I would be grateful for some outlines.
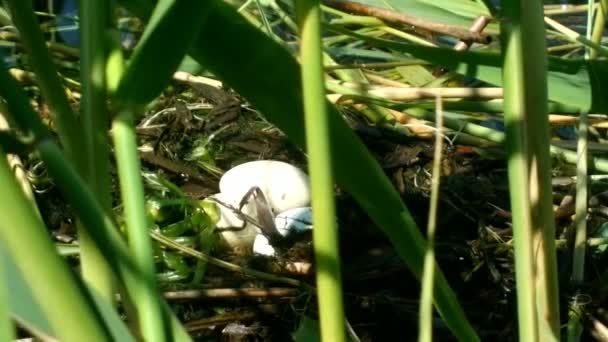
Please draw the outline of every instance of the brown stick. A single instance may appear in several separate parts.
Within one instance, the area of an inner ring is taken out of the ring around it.
[[[455,26],[434,22],[408,15],[380,8],[349,1],[341,0],[322,0],[323,4],[346,12],[375,17],[389,24],[398,25],[408,25],[420,28],[433,32],[458,38],[462,40],[486,44],[491,41],[491,36],[477,32],[472,32],[467,29]]]
[[[474,22],[471,26],[469,30],[470,32],[481,33],[485,27],[489,24],[491,18],[490,18],[486,16],[479,16]],[[472,42],[471,41],[461,40],[454,46],[454,50],[461,51],[466,50],[470,47]]]
[[[208,289],[188,290],[164,292],[163,296],[167,299],[171,300],[214,299],[250,298],[260,299],[261,298],[272,298],[295,297],[302,291],[295,288],[217,288],[215,289]]]
[[[216,187],[212,180],[198,172],[197,170],[192,167],[182,164],[180,164],[169,159],[159,155],[153,152],[140,152],[140,156],[142,160],[171,172],[178,174],[182,174],[186,175],[192,179],[197,181],[208,188],[212,193]]]
[[[258,316],[258,314],[251,310],[240,310],[237,312],[229,312],[216,315],[212,317],[194,320],[186,323],[185,324],[186,329],[188,332],[192,332],[209,328],[213,326],[229,324],[229,323],[234,322],[251,320]]]

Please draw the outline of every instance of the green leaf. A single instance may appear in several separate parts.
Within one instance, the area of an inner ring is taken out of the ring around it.
[[[157,5],[152,15],[140,42],[137,46],[116,91],[116,98],[124,104],[139,105],[144,105],[156,97],[166,86],[174,73],[182,62],[187,51],[198,32],[200,24],[204,22],[212,3],[208,1],[184,0],[160,0]]]
[[[31,332],[35,332],[41,336],[56,336],[50,324],[35,298],[29,285],[25,280],[10,254],[6,249],[3,243],[0,240],[0,261],[6,277],[4,278],[7,284],[10,295],[8,299],[11,313],[18,319],[19,323],[27,327]]]
[[[135,342],[136,340],[127,328],[124,322],[121,318],[117,313],[115,308],[109,303],[91,287],[87,287],[90,291],[99,311],[103,317],[104,321],[110,332],[112,336],[114,341]]]
[[[592,107],[592,88],[588,70],[585,68],[580,68],[576,74],[569,74],[553,71],[549,72],[547,78],[549,95],[548,93],[549,100],[568,105],[579,107],[581,111],[590,110]],[[501,87],[503,85],[500,67],[477,65],[472,73],[471,65],[459,65],[454,71],[474,77],[485,82]],[[597,106],[603,106],[600,102]]]
[[[608,112],[608,99],[605,95],[607,91],[606,86],[608,82],[608,63],[602,60],[598,61],[568,60],[553,57],[549,59],[549,69],[548,80],[549,100],[566,105],[578,107],[580,111],[597,112]],[[391,49],[395,51],[409,54],[420,59],[426,60],[432,63],[446,67],[457,72],[502,87],[502,58],[498,52],[463,51],[455,51],[450,49],[421,46],[407,43],[401,43],[370,37],[339,28],[334,26],[332,30],[352,36],[377,46]]]
[[[410,16],[414,16],[418,18],[449,25],[459,26],[469,28],[476,17],[483,15],[490,16],[488,9],[482,4],[473,1],[465,0],[357,0],[357,2],[376,7],[392,10]],[[496,25],[491,28],[497,30]]]
[[[0,268],[4,270],[6,275],[5,279],[10,293],[9,300],[10,311],[20,324],[24,326],[32,333],[39,337],[54,337],[55,335],[50,323],[43,312],[33,294],[29,285],[25,280],[21,272],[15,263],[12,257],[6,250],[0,241]],[[135,341],[123,322],[113,307],[99,296],[91,292],[104,321],[115,341],[123,341],[128,342]]]
[[[312,319],[306,316],[303,316],[300,321],[300,323],[297,330],[294,334],[294,338],[295,342],[318,342],[321,340],[320,335],[320,330],[319,326],[318,321]]]
[[[401,66],[396,68],[397,72],[400,74],[404,81],[410,84],[415,87],[422,87],[436,79],[427,69],[422,66],[418,65],[412,65],[410,66]]]
[[[608,223],[603,223],[594,233],[593,231],[592,237],[597,238],[607,239],[608,237]],[[603,245],[596,246],[596,247],[592,249],[594,254],[598,254],[600,255],[605,253],[608,248],[608,245],[603,244]]]
[[[189,56],[185,56],[178,68],[179,71],[187,72],[193,74],[199,74],[202,70],[201,65]]]

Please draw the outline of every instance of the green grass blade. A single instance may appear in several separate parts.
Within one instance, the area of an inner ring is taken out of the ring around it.
[[[577,152],[578,156],[577,175],[575,206],[575,215],[574,224],[576,232],[574,239],[573,263],[572,280],[575,284],[582,284],[584,281],[584,271],[586,250],[587,232],[588,206],[588,158],[588,126],[587,113],[582,113],[579,117]]]
[[[519,332],[519,340],[524,341],[537,341],[538,326],[535,311],[535,294],[534,279],[529,275],[534,274],[533,253],[532,243],[533,239],[530,208],[528,171],[527,166],[524,124],[525,120],[524,113],[519,102],[522,95],[518,88],[523,82],[520,62],[521,50],[514,43],[505,48],[505,60],[504,77],[505,95],[504,102],[505,106],[506,142],[508,156],[508,168],[511,204],[515,257],[516,283],[518,289],[517,293]],[[512,33],[510,37],[516,37]]]
[[[0,266],[6,270],[6,281],[11,295],[9,299],[10,303],[11,312],[17,321],[36,337],[47,338],[55,336],[49,321],[41,309],[37,301],[34,297],[30,286],[23,276],[22,272],[17,268],[13,259],[4,246],[0,243]],[[134,340],[121,318],[107,301],[99,297],[93,289],[89,288],[91,294],[97,305],[112,336],[112,341],[119,341],[132,342]]]
[[[301,41],[300,57],[303,62],[302,73],[302,81],[306,131],[306,144],[309,155],[309,173],[311,178],[313,217],[315,228],[313,237],[316,265],[317,297],[319,308],[320,323],[322,341],[346,342],[344,308],[340,264],[340,258],[334,198],[334,182],[332,172],[332,162],[330,131],[328,119],[328,107],[325,96],[322,43],[321,39],[321,12],[319,0],[296,0],[296,11],[299,21]]]
[[[6,100],[9,114],[20,113],[16,116],[12,115],[16,122],[25,131],[33,134],[35,141],[35,145],[42,159],[46,163],[49,173],[68,202],[74,209],[83,222],[85,227],[112,268],[123,282],[130,293],[135,293],[142,290],[141,284],[145,283],[142,279],[141,271],[137,268],[116,226],[110,217],[106,215],[93,195],[73,166],[68,162],[60,148],[52,140],[49,133],[29,104],[29,100],[23,91],[9,74],[5,68],[0,68],[0,94]],[[173,335],[173,340],[182,341],[188,341],[190,338],[163,300],[163,315],[170,316],[171,331]],[[159,295],[152,288],[142,288],[151,297]]]
[[[10,294],[9,300],[10,312],[13,318],[27,330],[34,333],[37,336],[54,336],[56,335],[50,323],[36,299],[30,286],[17,266],[15,261],[2,242],[0,242],[0,261],[5,272],[5,278],[6,285]]]
[[[168,340],[167,328],[162,319],[163,318],[158,285],[156,277],[152,246],[148,232],[149,228],[146,215],[145,201],[138,154],[136,136],[131,112],[123,111],[114,119],[112,127],[121,192],[129,246],[135,261],[142,273],[142,279],[134,284],[135,288],[131,289],[130,294],[137,309],[142,336],[147,341],[164,341]]]
[[[64,88],[58,75],[57,70],[52,60],[41,32],[39,28],[39,24],[34,14],[31,1],[9,0],[7,2],[12,18],[20,33],[22,41],[30,56],[32,68],[36,74],[42,93],[50,108],[62,143],[70,160],[74,163],[79,171],[83,170],[85,154],[81,142],[83,138],[83,134],[67,99]]]
[[[140,291],[139,295],[153,297],[158,295],[156,289],[142,285],[149,284],[143,277],[142,272],[137,266],[129,252],[112,220],[105,215],[84,182],[66,160],[57,145],[48,141],[38,143],[38,149],[42,158],[47,165],[50,174],[67,200],[74,208],[90,234],[103,254],[124,284],[130,294]],[[161,300],[163,311],[167,324],[171,324],[171,340],[180,341],[189,341],[190,339],[184,328],[173,314],[165,301]]]
[[[85,137],[67,98],[56,68],[47,48],[33,11],[31,2],[25,1],[8,1],[15,24],[19,29],[24,45],[29,53],[32,66],[36,74],[41,91],[51,110],[51,113],[56,124],[60,139],[69,158],[74,164],[79,172],[85,174],[88,156],[101,160],[103,160],[99,154],[94,153],[86,148],[89,144],[83,143]],[[84,278],[92,285],[103,291],[108,299],[112,299],[110,276],[99,252],[90,241],[89,237],[78,223],[78,233],[82,248],[81,258]],[[92,170],[101,170],[98,165],[94,165]],[[106,199],[109,200],[109,190],[106,190]],[[103,180],[105,177],[94,177],[93,179]],[[85,90],[90,82],[85,82]],[[98,53],[103,53],[103,49],[99,49]],[[88,43],[85,39],[85,49]],[[103,143],[99,146],[106,147]],[[109,180],[105,185],[109,185]],[[91,137],[90,133],[86,136]]]
[[[595,19],[593,24],[592,33],[591,39],[593,43],[597,44],[601,44],[602,38],[604,34],[604,30],[606,21],[606,15],[608,11],[608,0],[599,0],[597,8],[595,14]],[[595,49],[590,49],[590,58],[595,59],[598,53]]]
[[[30,285],[36,298],[60,339],[67,341],[107,341],[110,337],[101,322],[90,297],[78,286],[78,282],[67,266],[57,253],[47,234],[44,224],[22,191],[13,174],[2,148],[0,148],[0,186],[9,197],[0,204],[0,214],[3,218],[0,222],[0,240],[16,262],[25,278]],[[41,260],[45,262],[45,267],[40,267]]]
[[[581,113],[579,117],[577,151],[578,159],[576,183],[575,214],[574,222],[575,230],[571,280],[576,287],[584,283],[584,279],[585,259],[587,251],[587,241],[588,237],[587,230],[588,208],[588,137],[588,118],[587,113]],[[567,341],[571,342],[575,342],[579,341],[584,328],[584,322],[581,315],[585,313],[576,300],[572,300],[569,307],[567,330]],[[580,289],[573,297],[580,295]]]
[[[565,60],[560,58],[553,57],[549,59],[549,73],[548,77],[549,91],[549,100],[572,106],[577,106],[579,111],[598,112],[606,112],[608,108],[608,99],[605,95],[608,82],[608,63],[604,61]],[[502,60],[499,54],[495,52],[465,51],[456,51],[444,48],[429,47],[380,39],[359,34],[333,26],[332,30],[366,41],[379,47],[389,48],[395,51],[410,54],[414,57],[438,64],[464,75],[470,76],[498,86],[503,85],[501,74]]]
[[[109,143],[108,134],[109,118],[106,106],[106,85],[105,72],[107,48],[106,25],[108,21],[108,2],[101,0],[80,2],[79,6],[81,43],[80,48],[80,59],[82,87],[81,110],[84,135],[82,143],[87,152],[83,157],[86,161],[83,175],[101,205],[106,212],[111,213],[111,191]],[[82,253],[81,260],[82,275],[86,283],[94,289],[109,302],[114,302],[113,280],[108,265],[90,237],[82,227],[78,227],[78,235]]]
[[[187,50],[198,33],[198,27],[207,13],[206,9],[211,5],[207,2],[164,0],[158,2],[147,25],[143,36],[127,66],[118,85],[115,96],[119,103],[127,106],[128,110],[123,110],[113,122],[113,127],[122,195],[128,229],[129,243],[137,264],[143,273],[143,282],[136,284],[131,292],[138,310],[143,337],[150,341],[162,341],[169,338],[167,332],[169,328],[162,321],[162,309],[158,294],[158,285],[156,281],[152,250],[145,213],[143,185],[140,174],[140,170],[134,126],[132,109],[136,106],[143,105],[155,98],[166,86],[174,72],[182,61]],[[155,297],[149,293],[157,293]]]
[[[157,5],[147,25],[143,35],[130,60],[116,92],[115,96],[122,104],[143,105],[155,98],[166,86],[183,59],[192,42],[197,35],[201,22],[204,22],[211,6],[211,1],[181,0],[160,0]]]
[[[0,280],[0,303],[0,340],[5,341],[10,341],[14,340],[15,336],[15,331],[10,314],[9,307],[9,288],[8,283],[9,279],[9,275],[8,271],[5,266],[3,261],[4,257],[0,257]]]
[[[434,290],[435,266],[435,240],[439,200],[439,195],[441,172],[441,165],[443,145],[443,136],[441,132],[443,128],[443,109],[441,96],[436,97],[436,125],[434,153],[430,203],[427,228],[427,246],[424,260],[419,313],[419,342],[431,342],[433,334],[433,304]]]
[[[557,267],[555,245],[555,231],[552,205],[551,162],[549,155],[549,130],[547,110],[547,62],[542,7],[539,2],[513,1],[503,6],[503,15],[509,24],[503,27],[503,52],[505,56],[504,78],[505,118],[509,159],[509,179],[513,221],[520,341],[559,341],[559,311],[557,281]]]

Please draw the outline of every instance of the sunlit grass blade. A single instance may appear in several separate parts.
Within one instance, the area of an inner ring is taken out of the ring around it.
[[[319,309],[321,336],[323,341],[346,341],[344,309],[340,266],[339,239],[336,225],[332,165],[331,144],[327,105],[325,96],[322,41],[321,43],[321,12],[319,0],[296,0],[296,11],[299,23],[301,40],[300,57],[303,62],[302,73],[302,83],[306,130],[306,144],[309,156],[308,167],[311,178],[313,217],[315,228],[313,235],[316,265],[317,297]]]
[[[575,214],[575,227],[576,231],[575,236],[573,258],[573,264],[572,281],[576,284],[582,284],[584,280],[584,271],[586,248],[587,235],[588,193],[588,162],[587,158],[588,148],[588,138],[587,113],[581,113],[579,119],[577,153],[578,155],[577,174]]]
[[[142,272],[143,282],[133,285],[142,288],[129,291],[137,306],[143,337],[149,341],[163,341],[169,339],[167,321],[163,319],[160,297],[149,295],[159,291],[156,279],[152,247],[148,232],[149,228],[145,212],[144,193],[134,126],[135,110],[155,98],[164,88],[184,57],[187,50],[198,32],[198,28],[207,13],[206,9],[211,5],[207,2],[162,0],[157,3],[142,38],[122,75],[114,96],[120,105],[125,106],[113,121],[112,128],[117,157],[118,170],[127,227],[128,241],[136,262]]]
[[[577,153],[578,157],[576,187],[575,212],[574,226],[575,230],[573,257],[572,281],[575,286],[579,286],[584,283],[585,258],[587,249],[587,242],[588,196],[588,117],[587,113],[580,113],[579,119]],[[583,319],[584,309],[576,299],[581,294],[577,291],[572,301],[569,310],[569,318],[567,336],[569,342],[579,341],[583,330]]]
[[[56,336],[51,324],[45,315],[35,297],[30,285],[24,277],[22,273],[17,266],[13,258],[4,245],[0,242],[0,261],[6,273],[5,283],[10,294],[9,300],[10,312],[11,316],[20,327],[38,337],[49,337]]]
[[[606,15],[608,11],[608,0],[600,0],[597,7],[591,35],[591,41],[596,44],[600,44],[605,31]],[[595,59],[597,56],[597,51],[593,49],[589,53],[590,59]]]
[[[433,334],[433,303],[435,271],[435,240],[439,200],[439,194],[441,174],[441,167],[443,143],[444,136],[442,135],[443,121],[443,113],[442,98],[439,94],[436,99],[436,123],[435,142],[433,162],[433,168],[431,188],[430,206],[428,216],[429,218],[427,226],[427,245],[424,262],[421,289],[419,317],[419,342],[431,342]]]
[[[60,340],[106,341],[110,338],[99,318],[99,313],[95,311],[95,306],[91,304],[91,298],[78,286],[78,282],[65,263],[57,253],[46,232],[46,227],[34,210],[31,203],[22,192],[12,173],[11,169],[6,159],[6,155],[0,146],[0,185],[5,192],[10,195],[10,199],[2,201],[0,212],[3,219],[0,224],[0,236],[4,246],[17,262],[20,269],[32,287],[35,296],[51,323]],[[39,264],[43,260],[46,267],[40,268]],[[58,315],[57,312],[71,313],[68,315]]]
[[[155,270],[151,240],[148,233],[149,227],[146,212],[143,185],[140,172],[141,167],[137,150],[136,136],[132,119],[133,112],[123,111],[117,115],[113,121],[112,128],[121,192],[121,196],[124,209],[125,222],[127,226],[128,243],[134,259],[142,273],[142,279],[135,284],[130,293],[138,312],[139,322],[143,337],[148,341],[168,341],[168,329],[163,318],[159,290]],[[149,296],[156,293],[156,296]]]
[[[1,266],[7,271],[5,281],[8,286],[10,296],[9,301],[10,303],[11,315],[20,328],[24,330],[43,341],[49,341],[56,337],[48,319],[41,309],[31,290],[31,286],[23,276],[23,274],[17,267],[11,255],[7,254],[6,248],[0,242],[0,254]],[[134,340],[121,318],[115,310],[111,302],[105,300],[89,287],[89,292],[94,300],[105,323],[105,325],[108,329],[113,341],[133,342]],[[61,292],[55,295],[61,296]]]
[[[503,15],[509,24],[503,26],[503,49],[505,64],[503,73],[506,111],[505,116],[509,165],[509,178],[513,223],[520,341],[558,341],[560,336],[556,254],[551,181],[551,160],[549,154],[549,130],[547,110],[547,62],[542,7],[539,2],[513,1],[503,6]]]
[[[608,53],[608,49],[599,44],[592,41],[586,37],[567,27],[561,24],[557,21],[549,17],[545,17],[545,22],[553,29],[561,33],[565,37],[569,40],[574,43],[579,43],[586,47],[586,51],[593,51],[597,54],[605,57]]]

